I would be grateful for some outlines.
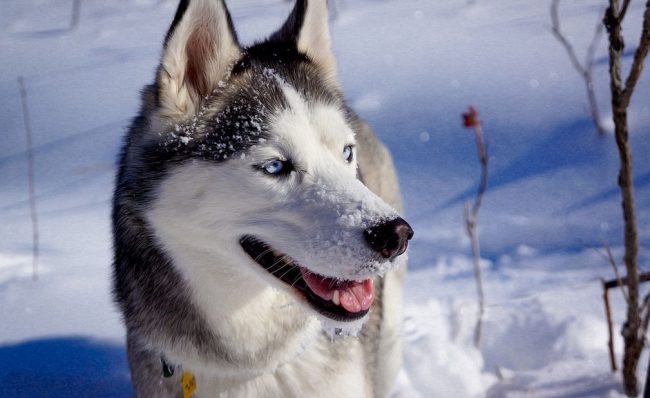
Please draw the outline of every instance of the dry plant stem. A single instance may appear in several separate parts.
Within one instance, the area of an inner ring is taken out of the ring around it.
[[[466,230],[471,242],[475,275],[479,305],[479,314],[475,330],[474,342],[477,349],[480,345],[482,330],[482,322],[484,315],[485,302],[480,265],[480,247],[478,235],[476,227],[477,225],[477,219],[483,196],[487,188],[488,161],[487,150],[484,140],[480,123],[474,124],[475,137],[480,165],[481,165],[481,174],[479,186],[474,204],[470,210],[469,203],[466,204],[465,211]]]
[[[643,70],[644,64],[643,64],[650,48],[650,0],[646,1],[646,8],[644,12],[642,32],[641,37],[634,56],[633,63],[622,94],[622,104],[627,108],[631,99],[632,94],[637,82],[640,77]],[[629,0],[625,2],[628,4]],[[619,28],[619,35],[620,33],[620,26]]]
[[[642,322],[640,334],[640,338],[644,340],[646,339],[647,329],[648,331],[648,326],[650,322],[650,294],[646,295],[643,301],[643,305],[641,306],[640,315]]]
[[[78,26],[80,21],[81,5],[81,0],[73,0],[72,7],[71,17],[69,29],[70,31],[75,30]]]
[[[39,237],[39,234],[35,194],[34,171],[34,163],[31,126],[29,112],[27,102],[27,94],[23,78],[21,75],[18,79],[18,83],[20,87],[20,91],[22,106],[25,130],[27,151],[29,196],[30,210],[30,214],[32,225],[32,239],[33,243],[32,250],[32,276],[33,280],[38,280]]]
[[[609,297],[609,291],[604,280],[603,281],[603,296],[605,307],[606,317],[608,329],[608,347],[610,359],[610,364],[612,372],[617,371],[616,359],[615,352],[613,330],[613,324],[611,311],[611,307]]]
[[[623,277],[620,281],[615,279],[606,281],[605,285],[608,289],[615,288],[621,286],[621,284],[626,285],[628,285],[629,282],[627,277]],[[639,279],[638,277],[640,283],[650,282],[650,272],[645,272],[640,274],[639,275]]]
[[[625,290],[625,285],[622,280],[620,274],[618,270],[618,265],[613,257],[609,244],[606,241],[605,244],[606,253],[607,253],[606,257],[613,269],[616,279],[618,283],[625,302],[629,305],[630,301],[628,295]]]
[[[603,25],[599,23],[596,28],[591,42],[588,49],[584,63],[580,62],[571,43],[566,38],[562,32],[560,26],[560,22],[558,9],[560,0],[553,0],[551,7],[552,31],[557,40],[562,44],[566,51],[574,68],[584,80],[588,98],[591,118],[599,134],[603,135],[607,132],[602,124],[594,86],[593,75],[593,69],[595,54],[603,29]]]
[[[638,387],[635,373],[644,342],[639,334],[641,323],[638,304],[639,298],[639,278],[637,264],[638,242],[634,198],[632,154],[630,145],[627,118],[627,109],[634,89],[643,68],[643,63],[650,45],[650,0],[646,2],[641,39],[635,54],[630,72],[624,87],[621,73],[621,58],[624,48],[621,23],[630,1],[626,0],[621,10],[618,0],[609,0],[609,5],[603,21],[607,29],[609,41],[609,65],[613,120],[615,125],[615,136],[619,154],[621,167],[618,182],[621,191],[625,234],[625,253],[624,260],[627,272],[629,301],[626,326],[623,331],[625,347],[623,362],[624,389],[628,396],[638,396]]]
[[[469,203],[466,203],[465,212],[466,226],[466,230],[471,242],[474,270],[477,289],[477,293],[479,304],[479,309],[476,326],[475,325],[474,342],[476,348],[480,347],[482,332],[482,322],[484,315],[485,308],[484,299],[484,292],[482,282],[482,276],[480,266],[480,247],[478,235],[476,229],[476,219],[470,209]]]
[[[628,284],[627,278],[616,277],[618,278],[611,280],[602,280],[603,290],[603,298],[605,306],[606,317],[608,328],[608,346],[610,357],[610,364],[613,372],[617,370],[616,359],[614,347],[613,329],[613,325],[609,295],[609,289],[625,286]],[[644,298],[644,303],[640,312],[641,320],[643,318],[640,336],[645,337],[650,319],[650,294]],[[641,273],[639,276],[639,283],[650,282],[650,273]],[[616,265],[610,253],[611,264]],[[650,392],[646,386],[646,390],[649,394]]]
[[[632,0],[624,0],[623,5],[619,14],[619,20],[622,21],[625,16],[626,13],[628,8],[631,1]]]

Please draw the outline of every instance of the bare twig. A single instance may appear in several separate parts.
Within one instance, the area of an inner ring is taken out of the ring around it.
[[[587,70],[585,68],[579,60],[571,43],[567,40],[563,34],[560,29],[560,22],[558,9],[560,0],[553,0],[551,5],[551,9],[552,31],[557,40],[563,45],[574,67],[580,74],[584,74]]]
[[[650,2],[647,2],[645,11],[641,36],[634,57],[630,72],[626,81],[624,90],[622,94],[623,98],[622,106],[628,107],[634,89],[643,69],[643,63],[648,53],[650,46]],[[627,0],[625,5],[629,4],[629,0]]]
[[[629,298],[625,290],[624,284],[622,280],[618,269],[618,265],[614,258],[609,245],[607,242],[604,242],[604,246],[607,254],[603,254],[609,263],[612,267],[615,275],[616,280],[618,283],[623,297],[625,302],[629,304]]]
[[[608,346],[610,357],[610,364],[612,372],[615,372],[617,369],[614,343],[613,326],[610,301],[609,298],[609,291],[604,280],[602,281],[603,287],[603,296],[605,307],[606,317],[608,329]]]
[[[34,163],[31,126],[28,106],[27,101],[27,93],[23,77],[19,75],[18,82],[20,89],[26,140],[27,152],[27,165],[29,193],[30,214],[32,225],[32,276],[33,280],[38,280],[39,241],[39,233],[36,207],[34,173]]]
[[[595,62],[595,57],[596,53],[604,28],[600,20],[596,26],[595,31],[589,46],[587,50],[585,61],[586,69],[591,71]]]
[[[644,297],[643,303],[640,309],[640,316],[642,320],[642,325],[640,330],[639,337],[645,341],[649,323],[650,323],[650,293]]]
[[[629,0],[624,0],[624,2],[618,17],[618,18],[620,24],[622,22],[624,18],[628,8],[631,1]]]
[[[611,312],[611,306],[609,298],[609,289],[625,286],[627,286],[629,282],[628,278],[620,278],[618,275],[617,278],[612,280],[602,280],[603,290],[603,296],[605,307],[609,338],[608,343],[608,347],[610,355],[610,364],[613,372],[617,370],[614,348],[613,328],[613,324]],[[645,297],[642,307],[639,309],[641,319],[643,319],[639,334],[639,338],[644,340],[647,332],[648,325],[650,322],[650,294]],[[639,276],[639,283],[650,282],[650,273],[641,273]],[[615,261],[611,263],[615,266]]]
[[[636,396],[638,392],[636,371],[644,343],[643,339],[639,337],[639,331],[642,326],[638,305],[639,295],[639,275],[637,263],[638,247],[638,237],[635,208],[632,153],[628,137],[627,109],[634,89],[642,70],[644,61],[650,46],[650,0],[647,1],[643,19],[643,26],[639,45],[636,50],[631,69],[624,86],[621,69],[621,60],[624,48],[624,40],[622,34],[622,21],[629,5],[629,0],[624,0],[623,8],[619,7],[619,0],[609,0],[609,6],[602,21],[607,30],[609,42],[609,66],[612,114],[615,127],[615,136],[620,159],[620,169],[618,183],[621,191],[625,234],[625,253],[624,260],[627,272],[629,305],[628,304],[626,326],[623,331],[625,347],[623,362],[624,389],[628,396]]]
[[[604,135],[606,130],[601,121],[597,100],[593,78],[593,69],[596,50],[602,34],[603,28],[602,24],[597,24],[593,37],[588,49],[584,63],[579,60],[573,47],[561,30],[560,23],[559,13],[558,9],[560,0],[553,0],[551,4],[551,9],[552,31],[557,40],[563,45],[575,70],[580,74],[585,83],[590,109],[590,114],[593,122],[599,134]]]
[[[69,30],[71,31],[77,28],[79,24],[80,20],[81,6],[81,0],[73,0],[72,5],[72,9]]]
[[[476,283],[479,302],[479,312],[475,330],[474,341],[476,347],[480,346],[482,331],[482,322],[484,315],[485,302],[480,264],[480,246],[477,228],[477,220],[483,197],[487,188],[488,166],[488,159],[487,148],[485,144],[480,120],[478,118],[478,113],[474,107],[470,107],[467,113],[463,114],[464,126],[473,129],[476,143],[479,162],[481,166],[481,175],[478,189],[474,204],[470,207],[469,201],[465,203],[465,221],[466,231],[471,242]]]
[[[615,279],[611,280],[607,280],[605,283],[605,287],[609,289],[618,287],[622,284],[627,286],[630,280],[626,277],[622,277],[620,281]],[[638,274],[639,283],[643,283],[648,282],[650,281],[650,273],[646,272]]]

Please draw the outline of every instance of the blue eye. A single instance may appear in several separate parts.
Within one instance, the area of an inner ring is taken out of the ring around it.
[[[280,174],[282,171],[284,167],[284,162],[283,162],[279,160],[274,160],[267,162],[262,166],[265,172],[269,173],[270,174]]]
[[[349,163],[352,162],[353,158],[353,146],[351,145],[346,145],[343,150],[343,157],[345,160],[345,161]]]
[[[259,167],[266,173],[270,175],[285,175],[289,174],[292,170],[292,165],[290,161],[285,161],[277,159],[273,159],[275,160],[270,160],[264,163]]]

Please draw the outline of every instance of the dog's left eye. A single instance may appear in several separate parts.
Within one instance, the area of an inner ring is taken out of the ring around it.
[[[277,159],[269,160],[258,167],[268,174],[273,175],[285,175],[291,172],[292,168],[290,162]]]
[[[352,162],[354,154],[353,151],[353,146],[351,145],[346,145],[343,150],[343,157],[345,160],[345,161],[349,163]]]

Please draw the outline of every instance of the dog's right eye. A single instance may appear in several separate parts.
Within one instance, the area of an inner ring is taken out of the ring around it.
[[[277,159],[273,159],[275,160],[270,160],[262,164],[259,168],[269,175],[286,175],[290,173],[292,169],[292,165],[291,162]]]

